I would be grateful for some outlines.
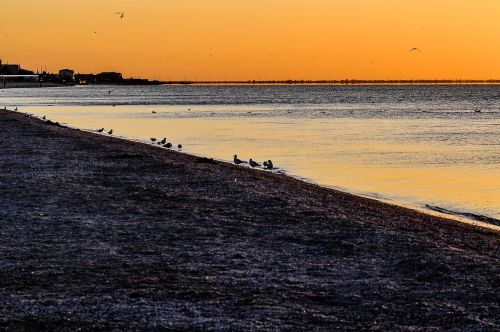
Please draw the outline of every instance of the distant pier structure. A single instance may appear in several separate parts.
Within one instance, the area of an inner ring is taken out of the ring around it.
[[[26,84],[33,84],[39,82],[39,75],[35,74],[31,71],[22,69],[20,65],[16,64],[4,64],[0,58],[0,88],[4,89],[8,86],[12,85],[16,86]]]

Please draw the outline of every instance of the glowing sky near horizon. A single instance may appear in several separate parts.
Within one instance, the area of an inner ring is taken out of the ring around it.
[[[238,1],[232,0],[84,0],[73,1],[61,0],[1,0],[0,5],[0,58],[11,63],[20,63],[26,68],[34,70],[43,67],[53,72],[66,66],[80,72],[121,71],[126,76],[179,80],[317,79],[409,79],[462,78],[477,79],[500,78],[500,0],[267,0]],[[113,13],[120,11],[125,12],[123,19]]]

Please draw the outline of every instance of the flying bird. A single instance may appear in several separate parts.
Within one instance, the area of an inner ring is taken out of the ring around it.
[[[415,48],[411,48],[409,52],[420,52],[422,51],[418,48],[414,47]]]
[[[124,16],[125,12],[117,12],[113,14],[115,15],[119,15],[120,19],[124,18]]]

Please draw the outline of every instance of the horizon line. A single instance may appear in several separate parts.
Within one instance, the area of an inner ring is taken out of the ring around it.
[[[325,80],[309,80],[299,79],[293,80],[290,79],[286,80],[155,80],[152,82],[158,82],[164,84],[336,84],[340,85],[357,84],[500,84],[500,79],[416,79],[394,79],[390,80],[374,79],[370,80],[360,79]]]

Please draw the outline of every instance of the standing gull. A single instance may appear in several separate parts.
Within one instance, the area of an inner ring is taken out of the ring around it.
[[[246,162],[239,159],[238,159],[237,155],[234,155],[234,156],[233,160],[236,165],[239,165],[243,163],[247,163]]]
[[[256,162],[251,159],[249,161],[250,166],[254,167],[261,166],[260,164]]]

